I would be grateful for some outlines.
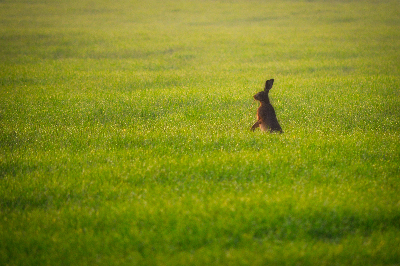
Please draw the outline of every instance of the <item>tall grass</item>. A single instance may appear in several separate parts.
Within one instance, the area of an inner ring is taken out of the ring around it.
[[[124,1],[0,1],[0,261],[2,265],[293,265],[399,265],[400,188],[399,45],[400,7],[396,1]],[[250,126],[254,123],[257,104],[251,99],[268,78],[276,78],[270,96],[285,134],[266,134],[260,131],[250,132]]]

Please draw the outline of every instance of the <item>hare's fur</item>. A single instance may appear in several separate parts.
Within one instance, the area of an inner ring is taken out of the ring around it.
[[[275,111],[273,107],[270,102],[268,94],[273,85],[274,79],[271,79],[266,81],[265,87],[264,91],[262,91],[254,95],[254,99],[259,101],[260,105],[257,111],[257,122],[252,126],[251,130],[254,131],[259,126],[261,131],[268,131],[272,132],[276,131],[282,133],[283,133],[282,129],[277,119]]]

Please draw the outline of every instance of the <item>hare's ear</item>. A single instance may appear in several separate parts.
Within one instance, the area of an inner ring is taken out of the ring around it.
[[[272,87],[273,85],[274,79],[269,79],[271,80],[267,80],[265,86],[265,91],[269,91]]]

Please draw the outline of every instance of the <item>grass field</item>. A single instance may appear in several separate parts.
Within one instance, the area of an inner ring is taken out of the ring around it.
[[[0,0],[0,265],[400,265],[400,3],[396,0],[327,1],[187,0],[98,0],[61,1],[51,0]],[[276,79],[270,95],[284,134],[250,132],[258,105],[252,98],[269,78]]]

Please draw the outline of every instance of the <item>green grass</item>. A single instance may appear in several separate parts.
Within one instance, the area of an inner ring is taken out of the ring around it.
[[[399,1],[243,1],[156,1],[87,1],[5,1],[0,1],[0,265],[400,265],[400,259],[400,16]],[[258,105],[252,98],[268,78],[276,78],[270,96],[285,134],[268,134],[258,131],[250,132]]]

